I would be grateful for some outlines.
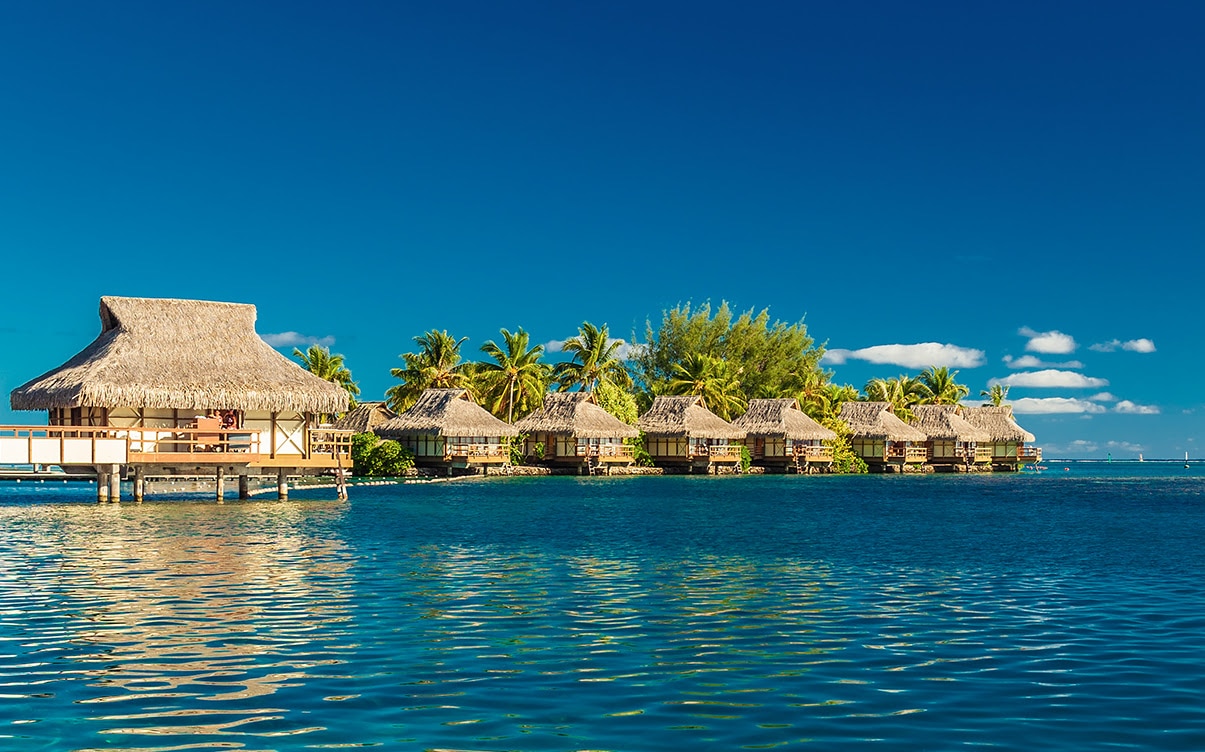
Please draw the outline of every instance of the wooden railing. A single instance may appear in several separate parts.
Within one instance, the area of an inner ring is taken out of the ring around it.
[[[1042,449],[1039,447],[1020,447],[1018,450],[1018,459],[1022,462],[1041,462],[1043,458],[1042,455]]]
[[[921,446],[905,446],[893,445],[887,450],[887,461],[902,461],[906,463],[912,463],[916,462],[923,463],[929,459],[929,452],[928,448]]]
[[[312,457],[318,455],[324,456],[346,458],[350,457],[353,436],[355,432],[351,430],[327,428],[308,429],[306,436],[307,440],[307,456]]]
[[[809,462],[815,462],[832,461],[834,458],[834,452],[833,447],[824,445],[796,445],[794,448],[794,456]]]
[[[612,443],[604,444],[576,444],[576,456],[581,457],[593,457],[606,458],[610,457],[621,458],[632,458],[635,454],[632,446],[624,444]]]
[[[704,448],[708,450],[705,456],[709,456],[712,461],[725,462],[740,461],[742,454],[742,445],[712,445]]]
[[[503,458],[509,456],[509,448],[503,444],[490,444],[459,443],[455,444],[447,444],[445,448],[445,459],[451,459],[455,457],[472,458]]]

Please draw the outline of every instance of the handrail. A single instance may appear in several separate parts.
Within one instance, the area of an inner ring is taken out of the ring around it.
[[[617,443],[593,444],[587,444],[577,443],[575,449],[575,455],[579,457],[630,457],[634,455],[633,447],[629,445]]]
[[[445,457],[496,457],[509,455],[509,448],[503,444],[448,444],[445,449]]]

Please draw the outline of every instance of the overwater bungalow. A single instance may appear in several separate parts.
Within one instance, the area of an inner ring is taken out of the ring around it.
[[[645,433],[646,449],[657,466],[693,473],[719,472],[725,469],[740,469],[742,441],[745,431],[720,418],[706,408],[701,396],[657,396],[648,411],[639,418],[638,428]]]
[[[1036,464],[1042,462],[1042,450],[1038,447],[1026,446],[1027,443],[1035,441],[1035,436],[1018,425],[1015,420],[1010,405],[965,408],[964,417],[968,423],[987,432],[991,449],[991,462],[993,469],[1015,471],[1025,464]]]
[[[893,412],[889,402],[847,402],[842,405],[840,418],[848,424],[851,430],[851,448],[873,471],[901,471],[909,467],[920,467],[927,461],[926,434],[900,420]]]
[[[383,438],[396,440],[414,453],[416,466],[447,469],[449,476],[455,471],[484,472],[484,467],[509,463],[509,439],[518,435],[516,428],[500,420],[478,405],[464,388],[430,389],[423,392],[411,408],[377,427],[374,433]]]
[[[388,421],[397,417],[396,413],[387,407],[385,402],[381,401],[360,402],[356,407],[343,415],[334,424],[334,428],[350,431],[354,434],[372,432],[378,427]]]
[[[621,421],[598,405],[592,392],[553,392],[545,395],[542,406],[516,423],[515,428],[526,436],[524,443],[524,454],[552,467],[571,468],[582,474],[608,473],[612,466],[633,464],[633,447],[623,440],[639,437],[639,430]]]
[[[928,438],[926,445],[929,452],[928,463],[938,470],[953,471],[968,471],[976,467],[989,468],[992,457],[991,438],[989,433],[968,423],[961,415],[963,408],[955,405],[919,405],[912,408],[913,417],[912,425],[925,433]]]
[[[240,496],[247,496],[249,476],[276,474],[281,494],[287,496],[287,477],[350,467],[350,434],[321,425],[322,417],[347,410],[349,396],[343,388],[318,378],[273,349],[255,333],[256,308],[252,305],[209,301],[113,297],[100,300],[101,332],[94,342],[63,364],[12,391],[10,399],[13,410],[47,410],[49,425],[0,427],[0,463],[59,465],[69,470],[94,470],[98,476],[98,500],[119,500],[121,477],[133,475],[135,500],[141,500],[146,476],[214,476],[219,498],[224,491],[223,478],[238,475]]]
[[[833,442],[837,437],[836,433],[818,423],[802,411],[796,399],[751,399],[745,413],[733,421],[733,425],[747,432],[744,442],[750,453],[752,464],[779,472],[807,473],[830,468],[833,461]]]

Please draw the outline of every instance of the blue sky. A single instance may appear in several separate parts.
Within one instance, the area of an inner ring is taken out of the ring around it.
[[[1205,228],[1205,45],[1205,6],[1198,3],[707,3],[43,3],[8,6],[0,25],[0,240],[7,280],[0,301],[0,333],[9,355],[0,365],[4,393],[67,359],[96,336],[98,298],[105,294],[216,299],[257,304],[260,332],[287,344],[321,340],[343,354],[367,396],[381,395],[413,337],[432,327],[470,338],[470,352],[504,328],[525,327],[537,341],[562,340],[588,319],[626,338],[678,302],[728,301],[737,309],[769,307],[772,317],[805,323],[830,350],[835,380],[861,386],[871,377],[914,373],[930,361],[948,361],[976,395],[995,379],[1008,379],[1023,422],[1054,455],[1073,457],[1205,455],[1199,296]],[[3,422],[43,420],[4,409]]]

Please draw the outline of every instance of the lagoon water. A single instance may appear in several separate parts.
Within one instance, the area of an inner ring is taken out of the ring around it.
[[[289,503],[186,500],[96,505],[86,485],[0,485],[0,750],[273,750],[353,748],[475,750],[993,749],[998,750],[1205,750],[1205,466],[1051,464],[1041,474],[906,477],[542,478],[352,488],[350,503],[329,502],[332,491],[296,492]]]

